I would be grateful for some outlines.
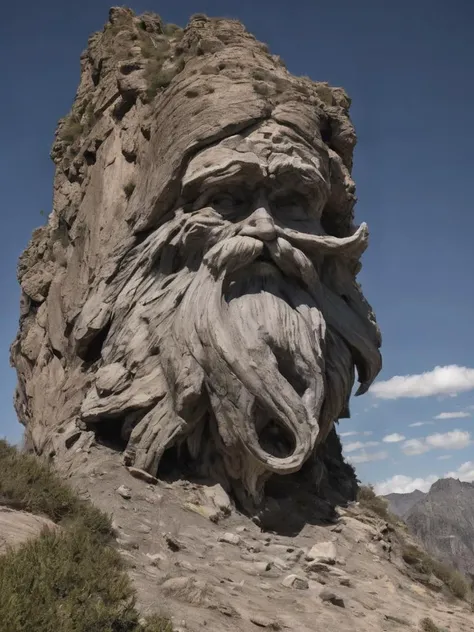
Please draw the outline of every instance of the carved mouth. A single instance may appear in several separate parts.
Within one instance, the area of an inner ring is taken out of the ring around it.
[[[289,430],[274,420],[270,420],[258,433],[258,437],[260,445],[267,453],[276,458],[286,458],[291,456],[295,450],[296,444],[295,438]]]

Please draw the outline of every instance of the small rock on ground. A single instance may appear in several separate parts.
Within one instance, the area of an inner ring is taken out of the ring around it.
[[[219,542],[223,542],[235,545],[239,545],[241,541],[241,537],[236,534],[231,533],[227,532],[220,536],[219,536],[218,540]]]
[[[129,488],[124,485],[122,485],[116,489],[117,493],[125,499],[131,499],[132,495],[130,488]]]
[[[314,545],[306,555],[306,561],[312,561],[319,562],[327,564],[335,564],[336,560],[336,548],[333,542],[327,541],[329,542],[321,542]]]
[[[293,574],[286,576],[282,581],[283,586],[302,590],[310,588],[307,579]]]
[[[343,599],[335,593],[327,589],[323,589],[320,594],[321,601],[332,603],[334,605],[345,608],[345,604]]]
[[[127,469],[130,474],[135,478],[142,480],[150,484],[155,485],[158,483],[158,479],[147,472],[141,469],[130,466],[128,466]]]

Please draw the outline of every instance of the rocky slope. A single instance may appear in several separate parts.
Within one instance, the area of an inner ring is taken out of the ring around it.
[[[420,630],[420,621],[428,617],[442,630],[453,632],[472,632],[474,628],[472,609],[465,602],[449,597],[438,580],[415,575],[403,560],[402,553],[410,539],[401,525],[393,526],[357,503],[333,511],[326,501],[317,502],[303,491],[294,498],[273,498],[260,527],[237,510],[220,486],[182,480],[176,471],[166,481],[142,480],[118,465],[114,453],[102,446],[92,445],[79,453],[80,467],[68,478],[85,495],[110,514],[119,533],[117,541],[122,553],[130,561],[133,580],[138,591],[140,607],[145,614],[158,608],[171,615],[177,631],[247,632],[261,629],[312,632],[316,629],[339,630],[343,632],[391,632]]]
[[[429,492],[425,494],[417,490],[411,494],[393,494],[386,496],[391,510],[396,514],[403,517],[413,534],[421,540],[428,551],[445,561],[453,564],[463,572],[474,575],[474,484],[448,478],[436,481],[431,487]]]

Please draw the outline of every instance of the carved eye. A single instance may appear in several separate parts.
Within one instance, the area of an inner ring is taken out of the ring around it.
[[[241,212],[246,204],[246,199],[244,194],[239,191],[222,191],[215,193],[208,198],[207,204],[212,207],[218,212],[228,214]]]
[[[277,214],[284,220],[302,221],[308,219],[308,202],[304,196],[295,192],[283,196],[279,196],[272,200],[272,207]]]

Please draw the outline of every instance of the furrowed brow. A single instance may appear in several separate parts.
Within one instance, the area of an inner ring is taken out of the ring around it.
[[[315,169],[302,169],[294,165],[286,164],[278,167],[272,175],[272,179],[276,185],[276,189],[287,188],[295,190],[305,194],[310,194],[315,191],[329,186],[328,179]]]
[[[263,167],[259,162],[246,160],[239,157],[233,157],[233,159],[212,164],[207,164],[191,170],[189,169],[183,178],[182,185],[182,197],[189,199],[198,195],[207,189],[226,184],[232,185],[244,182],[247,186],[251,186],[257,183],[263,179],[264,175]]]

